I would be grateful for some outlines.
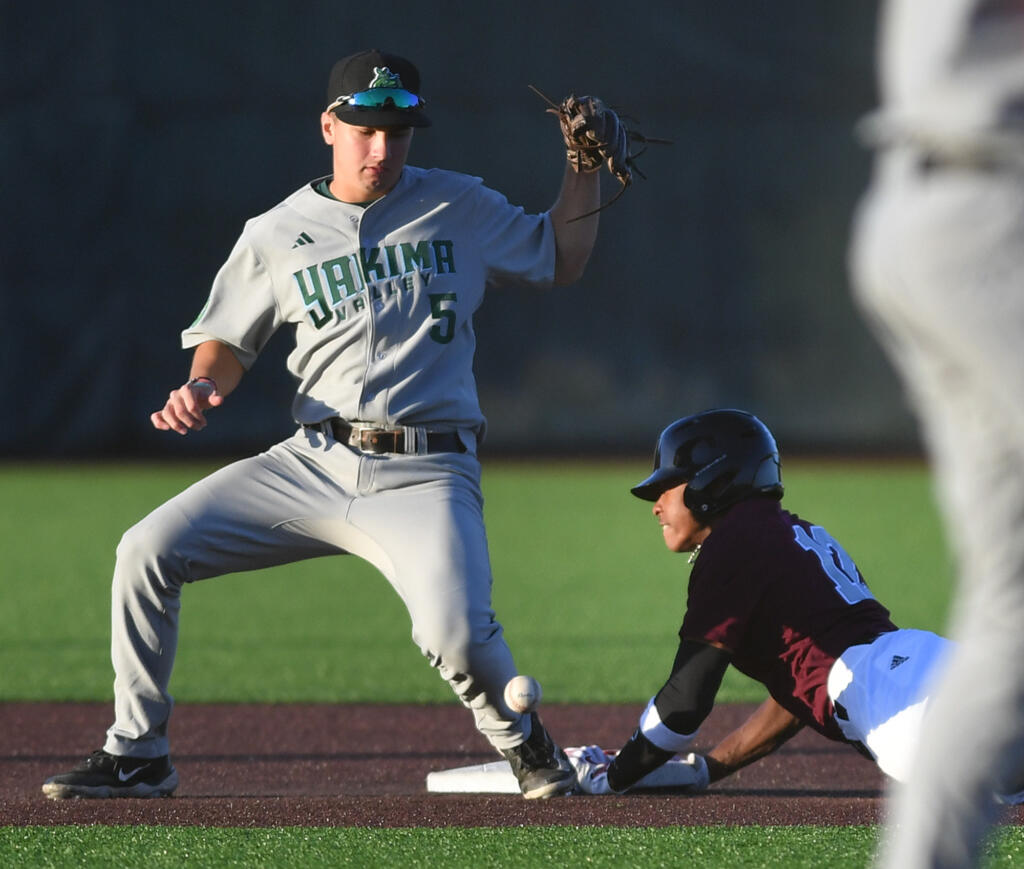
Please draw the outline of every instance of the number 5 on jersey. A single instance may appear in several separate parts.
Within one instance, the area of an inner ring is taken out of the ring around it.
[[[443,307],[446,302],[454,303],[457,299],[456,293],[430,293],[429,296],[432,318],[438,321],[430,330],[430,337],[438,343],[443,344],[449,343],[454,337],[456,329],[456,311],[449,307]]]

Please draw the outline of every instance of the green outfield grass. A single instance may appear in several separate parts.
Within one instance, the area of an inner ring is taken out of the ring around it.
[[[649,471],[647,459],[612,463],[492,462],[485,465],[486,514],[495,578],[494,602],[520,669],[541,679],[549,702],[644,702],[663,680],[674,654],[689,569],[685,557],[665,551],[649,505],[630,496],[628,488]],[[408,618],[396,595],[375,569],[354,558],[336,557],[210,580],[184,589],[181,640],[172,690],[179,701],[453,702],[447,687],[425,663],[411,641]],[[109,582],[116,544],[122,532],[151,509],[212,469],[212,465],[104,465],[0,466],[4,544],[4,618],[0,623],[0,700],[105,700],[112,696],[109,650]],[[787,507],[827,526],[855,557],[876,593],[901,625],[940,629],[944,623],[952,572],[923,466],[915,463],[853,464],[791,461],[786,465]],[[758,700],[762,689],[731,673],[723,687],[722,700]]]

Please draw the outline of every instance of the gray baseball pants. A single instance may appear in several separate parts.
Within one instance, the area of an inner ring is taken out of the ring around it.
[[[150,757],[169,754],[168,724],[173,704],[168,688],[176,652],[182,588],[189,582],[326,555],[354,554],[373,564],[386,577],[408,608],[415,643],[473,714],[478,730],[498,750],[522,743],[525,719],[507,709],[502,698],[505,684],[517,671],[491,604],[492,579],[483,518],[478,459],[470,452],[423,455],[361,454],[314,431],[300,429],[294,436],[259,455],[231,464],[184,490],[127,531],[118,546],[112,590],[112,659],[115,672],[115,720],[107,733],[105,749],[111,753]]]
[[[857,294],[908,387],[930,455],[939,501],[958,563],[959,578],[952,609],[950,637],[957,644],[926,713],[921,742],[906,785],[892,787],[889,817],[880,854],[880,865],[900,868],[969,866],[977,863],[981,841],[998,811],[992,793],[1019,790],[1024,782],[1024,524],[1024,175],[992,169],[927,165],[911,150],[894,150],[880,156],[875,179],[858,216],[850,255]]]

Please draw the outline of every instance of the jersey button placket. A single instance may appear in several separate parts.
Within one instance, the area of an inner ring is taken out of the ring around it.
[[[374,381],[373,359],[376,340],[375,316],[377,312],[374,305],[368,304],[364,316],[365,328],[364,335],[366,342],[366,365],[363,382],[363,390],[360,402],[360,418],[366,420],[385,421],[387,417],[369,406],[377,399],[378,391],[373,385]],[[360,265],[360,274],[366,299],[369,303],[372,293],[372,287],[362,266],[363,244],[361,215],[350,215],[350,219],[355,227]]]

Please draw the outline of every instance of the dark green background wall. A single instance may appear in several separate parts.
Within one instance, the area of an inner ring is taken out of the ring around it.
[[[408,55],[421,67],[435,125],[417,135],[410,161],[474,173],[530,210],[544,210],[556,196],[564,159],[557,124],[527,84],[551,94],[595,93],[674,146],[650,150],[640,164],[646,175],[602,219],[597,250],[581,283],[553,292],[493,291],[479,314],[477,373],[493,451],[648,451],[660,427],[680,415],[714,405],[741,406],[761,414],[790,449],[906,449],[917,441],[898,383],[851,301],[845,259],[851,215],[869,176],[869,155],[854,141],[853,124],[876,101],[873,62],[876,3],[844,0],[659,0],[643,4],[516,2],[494,7],[483,3],[220,2],[161,4],[114,2],[17,4],[3,0],[0,30],[0,140],[4,163],[0,273],[3,381],[0,450],[6,456],[242,452],[259,449],[290,430],[291,381],[282,366],[290,336],[281,333],[206,431],[189,439],[154,432],[147,417],[188,372],[178,335],[202,306],[211,279],[245,222],[330,166],[317,127],[328,70],[336,58],[370,45]]]

